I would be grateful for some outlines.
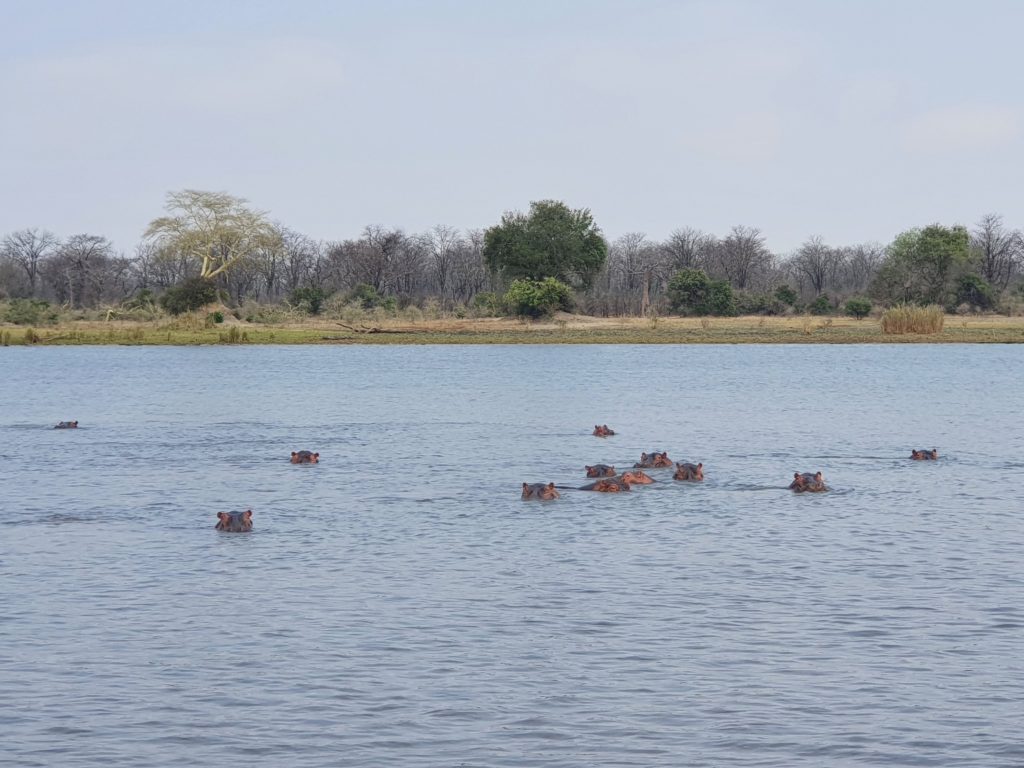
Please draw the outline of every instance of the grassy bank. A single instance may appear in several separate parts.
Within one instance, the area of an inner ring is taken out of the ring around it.
[[[187,319],[144,322],[124,321],[72,321],[35,329],[10,325],[0,326],[0,345],[169,345],[248,344],[618,344],[788,343],[793,344],[851,343],[1024,343],[1024,317],[947,317],[942,331],[931,334],[884,334],[877,319],[798,317],[682,318],[598,318],[564,314],[548,321],[528,322],[506,318],[445,319],[410,322],[399,319],[376,321],[371,325],[349,325],[318,319],[280,324],[261,324],[238,321],[210,326]]]

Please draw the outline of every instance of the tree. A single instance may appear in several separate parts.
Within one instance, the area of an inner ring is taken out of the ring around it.
[[[683,269],[676,273],[669,282],[667,291],[672,309],[680,314],[703,315],[734,315],[735,309],[731,286],[726,281],[710,279],[702,269]]]
[[[983,217],[972,233],[971,242],[972,255],[978,263],[981,275],[988,284],[1004,289],[1008,284],[1024,259],[1024,235],[1018,231],[1006,231],[1003,226],[1001,216],[994,214],[988,214]]]
[[[551,277],[540,280],[514,280],[504,296],[504,301],[513,313],[521,316],[538,317],[550,316],[559,309],[568,310],[572,309],[572,293],[569,286]]]
[[[504,214],[500,224],[485,231],[483,256],[490,270],[506,277],[539,280],[552,276],[560,281],[588,286],[607,258],[607,246],[588,209],[570,209],[561,201],[544,200],[530,203],[530,213],[510,212]]]
[[[691,228],[681,228],[673,231],[661,247],[668,266],[674,272],[682,269],[693,268],[703,268],[706,264],[710,253],[717,243],[715,237]]]
[[[211,279],[223,273],[239,261],[248,257],[261,249],[279,247],[280,233],[266,218],[264,213],[247,207],[246,200],[221,192],[184,190],[168,194],[166,207],[170,215],[154,219],[146,230],[144,237],[200,263],[199,278]]]
[[[807,280],[815,295],[821,294],[833,281],[840,262],[839,253],[834,249],[826,245],[820,236],[815,236],[810,238],[802,244],[792,259],[791,263],[794,270],[800,277]]]
[[[773,258],[765,243],[764,238],[759,229],[743,226],[735,226],[729,235],[712,248],[709,260],[709,267],[730,282],[733,287],[743,290],[747,288],[760,276],[768,272],[772,266]]]
[[[920,229],[914,229],[901,233],[888,248],[886,257],[873,282],[871,292],[877,298],[891,302],[908,302],[923,305],[935,304],[946,305],[953,292],[952,282],[958,268],[962,268],[967,264],[969,256],[969,235],[963,226],[945,227],[937,223]]]
[[[0,244],[0,255],[9,259],[24,270],[29,283],[29,295],[34,296],[37,290],[41,268],[46,259],[54,255],[59,244],[57,237],[48,231],[40,231],[34,228],[18,231],[7,235]]]

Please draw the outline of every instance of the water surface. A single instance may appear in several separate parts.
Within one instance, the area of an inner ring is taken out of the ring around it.
[[[1021,386],[1024,346],[817,346],[6,348],[0,355],[0,764],[23,766],[899,766],[1018,766],[1024,763],[1024,651]],[[630,465],[651,449],[706,465],[703,485],[672,483],[670,470],[653,471],[658,483],[616,496],[567,490],[556,503],[522,502],[522,481],[582,485],[584,464]],[[823,471],[832,492],[798,497],[784,490],[794,471]],[[216,533],[216,510],[253,508],[253,534]],[[319,466],[291,466],[287,455],[302,448],[321,452]],[[910,448],[937,446],[938,462],[909,462]],[[595,423],[607,423],[620,433],[604,441],[589,434]],[[78,431],[47,428],[74,418]]]

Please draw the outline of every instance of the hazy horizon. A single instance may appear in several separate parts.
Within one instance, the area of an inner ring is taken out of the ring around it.
[[[1004,0],[973,3],[868,0],[853,5],[802,1],[479,3],[460,2],[359,4],[310,0],[292,8],[276,2],[23,2],[0,0],[0,23],[7,33],[0,56],[0,91],[8,113],[0,123],[6,170],[0,176],[0,235],[28,227],[46,228],[63,237],[82,232],[104,235],[128,252],[163,208],[166,192],[187,188],[221,190],[246,198],[277,221],[320,240],[354,237],[369,223],[421,231],[438,224],[486,229],[508,211],[548,197],[589,209],[610,241],[630,231],[663,240],[675,228],[692,227],[723,236],[735,224],[759,227],[773,251],[787,253],[814,234],[835,245],[888,240],[902,230],[935,222],[971,225],[987,212],[1001,213],[1014,228],[1024,223],[1012,204],[1020,198],[1006,169],[1024,160],[1024,103],[1016,84],[1023,5]]]

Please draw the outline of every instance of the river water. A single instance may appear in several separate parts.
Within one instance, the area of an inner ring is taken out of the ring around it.
[[[982,766],[1024,765],[1024,419],[1024,346],[489,346],[409,347],[5,348],[0,356],[0,764],[15,766]],[[657,482],[622,495],[565,490],[556,502],[521,501],[522,481],[582,485],[584,464],[627,466],[652,449],[705,465],[704,484],[673,483],[670,470],[651,471]],[[785,489],[794,472],[822,470],[831,492],[796,496]],[[253,509],[252,534],[217,533],[216,511]],[[322,454],[317,466],[292,466],[288,454],[305,448]],[[939,448],[938,462],[910,462],[910,448]],[[596,422],[620,433],[605,440],[589,435]],[[78,430],[48,428],[75,418]]]

